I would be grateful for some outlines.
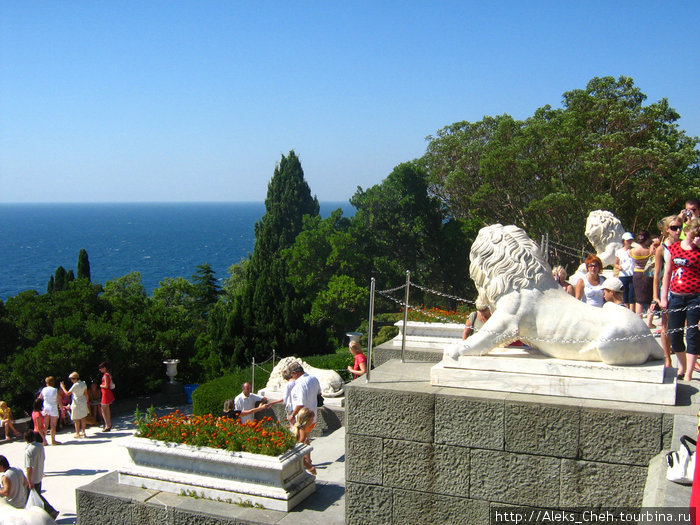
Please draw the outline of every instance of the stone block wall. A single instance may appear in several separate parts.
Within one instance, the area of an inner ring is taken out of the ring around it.
[[[670,443],[673,417],[658,407],[552,397],[434,387],[423,381],[380,381],[372,383],[354,382],[346,390],[346,524],[489,523],[490,509],[511,505],[537,509],[598,508],[641,505],[649,461]]]

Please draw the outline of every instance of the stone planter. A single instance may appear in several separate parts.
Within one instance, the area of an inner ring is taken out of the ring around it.
[[[406,322],[406,344],[414,347],[442,349],[446,346],[461,341],[462,334],[464,329],[464,323],[432,323],[412,321]],[[403,321],[398,321],[394,324],[399,328],[399,333],[392,341],[393,345],[400,347],[402,343],[403,327]]]
[[[131,460],[129,464],[119,469],[119,483],[144,488],[246,505],[258,505],[272,510],[289,511],[309,495],[315,491],[315,477],[303,469],[303,456],[312,450],[310,446],[301,444],[279,456],[269,456],[244,452],[233,452],[205,447],[168,443],[142,438],[131,437],[123,441]]]

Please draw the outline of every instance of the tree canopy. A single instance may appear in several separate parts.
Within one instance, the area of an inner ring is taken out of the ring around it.
[[[458,122],[441,129],[436,136],[428,137],[429,143],[421,162],[427,169],[434,193],[444,202],[451,216],[476,220],[483,224],[499,222],[521,226],[535,239],[546,232],[560,242],[575,246],[585,246],[584,228],[588,212],[597,209],[611,210],[630,231],[642,228],[652,230],[660,218],[681,207],[684,199],[699,194],[697,138],[688,137],[677,126],[678,115],[665,98],[645,106],[646,97],[629,77],[592,78],[585,88],[564,92],[562,109],[553,109],[548,105],[539,108],[532,117],[520,122],[507,115],[487,117],[476,123]]]

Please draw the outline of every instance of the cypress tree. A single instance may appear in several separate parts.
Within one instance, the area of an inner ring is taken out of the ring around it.
[[[67,287],[67,279],[66,281],[67,274],[66,270],[60,265],[56,270],[54,276],[54,291],[64,291]]]
[[[195,299],[198,311],[200,315],[205,316],[211,307],[217,300],[221,292],[219,285],[214,272],[209,264],[197,265],[197,271],[192,277],[195,292]]]
[[[298,156],[292,150],[287,157],[283,156],[270,181],[265,202],[267,212],[255,226],[256,242],[246,273],[246,282],[227,321],[234,334],[233,351],[233,364],[241,364],[252,357],[267,357],[275,347],[282,355],[319,353],[328,350],[327,337],[304,323],[304,315],[310,313],[310,304],[301,296],[297,294],[287,279],[289,271],[283,251],[291,246],[302,229],[304,215],[317,216],[319,211],[318,199],[310,193]]]
[[[89,282],[91,279],[90,265],[87,253],[85,249],[81,249],[79,253],[78,261],[77,266],[77,279],[86,278]]]
[[[47,286],[47,293],[52,294],[55,290],[55,286],[54,275],[50,276],[50,279]]]

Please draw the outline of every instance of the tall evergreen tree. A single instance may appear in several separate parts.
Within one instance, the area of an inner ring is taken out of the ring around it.
[[[52,293],[55,291],[55,282],[54,277],[55,276],[51,275],[47,286],[47,293],[51,294]]]
[[[259,357],[267,356],[274,346],[282,355],[317,353],[328,350],[328,342],[323,331],[306,325],[303,317],[310,312],[310,303],[297,293],[288,281],[289,271],[287,261],[281,252],[291,246],[302,229],[304,215],[318,216],[319,206],[317,198],[312,196],[297,155],[291,150],[288,156],[283,156],[270,181],[265,202],[267,212],[255,226],[256,242],[246,273],[246,283],[235,300],[234,306],[228,317],[228,332],[233,334],[233,364],[239,364],[254,356]]]
[[[89,282],[91,279],[91,274],[90,265],[87,253],[85,249],[81,249],[79,253],[78,261],[77,266],[77,279],[86,278]]]
[[[65,269],[60,265],[56,270],[54,276],[54,291],[64,291],[67,287],[67,273]]]
[[[213,270],[209,264],[205,263],[197,266],[197,271],[192,277],[194,289],[195,299],[199,315],[205,316],[211,307],[217,300],[221,294],[221,290]]]

